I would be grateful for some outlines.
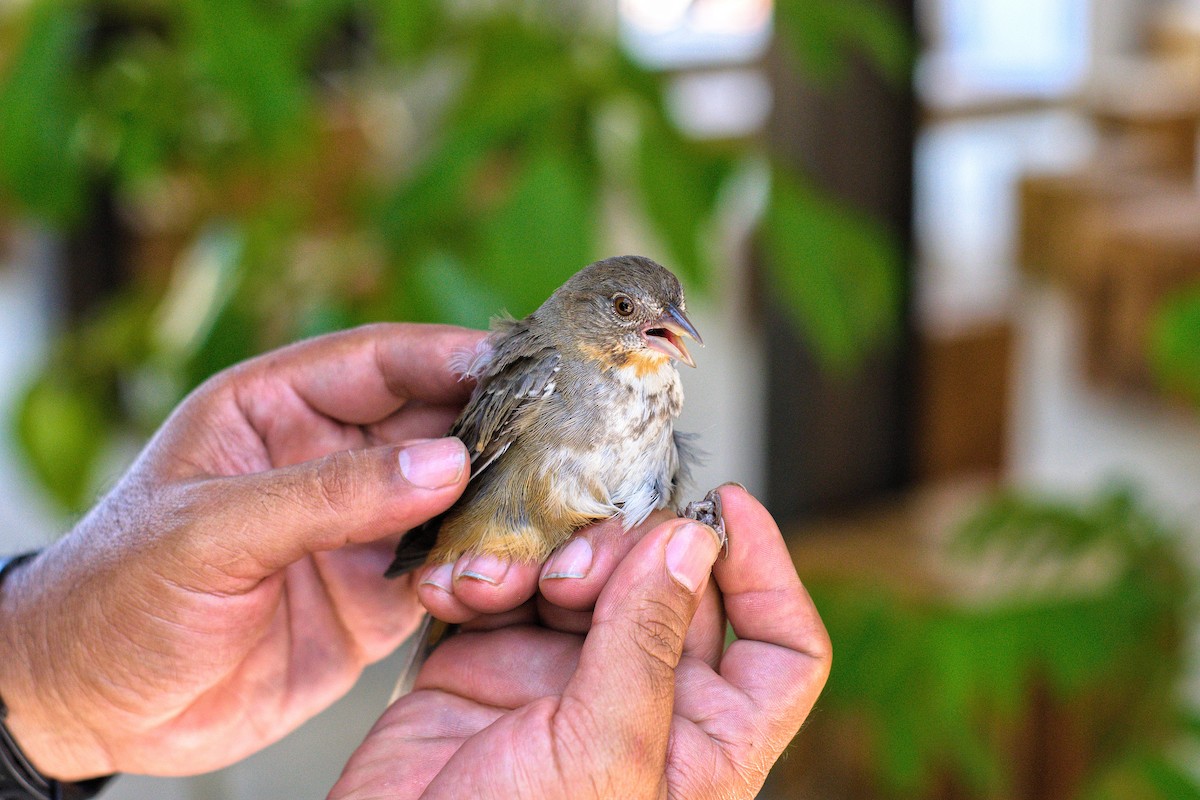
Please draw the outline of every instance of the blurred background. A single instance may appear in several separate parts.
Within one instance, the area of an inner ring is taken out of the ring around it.
[[[816,712],[763,791],[763,798],[1200,798],[1200,671],[1194,591],[1200,533],[1200,3],[1184,0],[384,0],[74,0],[0,0],[0,548],[10,552],[52,541],[109,486],[177,401],[202,378],[242,358],[295,339],[379,319],[429,320],[481,326],[501,308],[521,317],[584,263],[622,251],[648,254],[679,273],[707,347],[684,377],[689,401],[680,428],[697,432],[710,455],[695,490],[737,479],[768,500],[835,640],[835,671]],[[234,768],[184,781],[122,776],[106,798],[322,798],[385,702],[398,665],[372,667],[347,698],[288,739]]]

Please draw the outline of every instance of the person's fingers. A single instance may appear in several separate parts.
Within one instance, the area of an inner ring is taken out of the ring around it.
[[[331,419],[355,425],[371,424],[386,418],[410,398],[434,404],[462,403],[469,395],[472,384],[462,381],[449,364],[457,353],[475,348],[486,334],[478,331],[448,326],[386,323],[366,326],[301,342],[253,359],[236,368],[230,377],[239,387],[237,394],[240,408],[256,430],[268,430],[276,423],[280,402],[289,400],[284,391],[308,408]]]
[[[400,409],[381,421],[365,427],[366,445],[371,446],[379,446],[400,443],[409,439],[438,438],[445,436],[461,410],[461,404],[442,405],[425,403],[420,401],[411,401]]]
[[[670,520],[646,534],[614,572],[595,607],[593,626],[585,640],[577,672],[564,691],[560,713],[576,714],[565,727],[582,736],[591,736],[608,749],[604,758],[624,759],[637,774],[660,781],[664,769],[674,694],[674,672],[682,651],[686,633],[720,548],[714,531],[690,520]]]
[[[593,616],[591,610],[581,611],[562,608],[550,603],[543,595],[539,594],[535,597],[537,618],[541,624],[550,629],[564,633],[585,634],[591,629]]]
[[[684,655],[697,659],[716,669],[724,652],[727,626],[722,596],[715,583],[710,581],[702,595],[699,605],[687,633],[684,644]]]
[[[496,614],[513,609],[529,600],[537,590],[537,576],[540,565],[483,555],[463,555],[455,563],[452,571],[454,595],[466,606],[481,614]]]
[[[756,715],[743,694],[724,680],[702,661],[684,655],[676,671],[675,713],[671,733],[671,757],[667,765],[667,781],[675,797],[753,797],[758,794],[775,759],[761,743]]]
[[[209,521],[197,531],[195,525],[182,527],[189,534],[176,543],[192,557],[181,560],[183,579],[189,586],[204,575],[207,579],[227,579],[209,589],[242,592],[309,553],[332,550],[347,544],[372,541],[418,525],[448,508],[459,497],[467,479],[467,453],[459,440],[447,438],[372,449],[337,452],[323,458],[282,469],[234,477],[211,479],[178,488],[189,508]]]
[[[539,620],[535,598],[511,610],[492,615],[478,615],[459,625],[459,630],[478,632],[489,631],[511,626],[539,624]]]
[[[701,601],[685,639],[684,653],[703,660],[715,669],[724,650],[726,623],[719,592],[711,581],[701,596]],[[579,611],[562,608],[555,605],[539,594],[536,598],[537,618],[542,625],[553,630],[566,633],[586,634],[592,626],[593,616],[591,610]]]
[[[417,589],[418,599],[434,618],[448,623],[459,624],[474,619],[479,613],[468,607],[454,595],[453,563],[437,565],[426,565],[412,573]]]
[[[418,571],[419,593],[422,601],[435,617],[451,622],[463,622],[480,614],[499,614],[524,603],[540,589],[539,607],[549,609],[548,627],[557,627],[555,621],[564,618],[560,610],[590,612],[613,570],[646,532],[673,515],[660,509],[639,527],[627,532],[615,518],[579,530],[542,565],[514,562],[485,555],[463,556],[450,569],[425,566]],[[583,632],[578,624],[581,619],[590,620],[590,615],[571,614],[566,631]]]
[[[436,689],[492,706],[509,709],[517,708],[540,698],[560,694],[576,670],[582,637],[548,630],[530,625],[520,625],[484,632],[462,632],[446,640],[433,650],[417,678],[413,690]]]
[[[582,528],[553,553],[541,570],[539,588],[542,596],[553,606],[574,611],[587,611],[592,608],[615,568],[646,533],[675,515],[665,509],[653,512],[646,521],[630,531],[625,531],[618,520],[614,518]]]
[[[501,614],[516,608],[527,602],[536,593],[538,565],[510,561],[482,555],[465,555],[453,564],[425,565],[416,571],[419,598],[433,616],[447,622],[462,623],[481,615]]]
[[[719,664],[720,675],[749,699],[757,725],[771,740],[758,746],[769,749],[772,760],[786,746],[809,713],[826,681],[831,665],[832,654],[829,637],[811,599],[799,579],[780,531],[768,512],[742,488],[731,485],[720,489],[729,541],[729,555],[715,564],[714,576],[723,598],[726,612],[737,638],[727,649]]]

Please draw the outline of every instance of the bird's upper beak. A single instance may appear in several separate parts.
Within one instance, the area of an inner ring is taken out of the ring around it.
[[[703,342],[701,336],[684,313],[672,304],[668,304],[663,314],[644,329],[643,336],[649,347],[681,361],[691,367],[695,367],[695,363],[683,341],[683,337],[687,336],[703,347]]]

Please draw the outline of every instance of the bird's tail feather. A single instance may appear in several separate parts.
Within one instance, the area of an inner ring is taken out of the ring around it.
[[[432,650],[444,639],[454,633],[458,626],[445,623],[436,620],[426,611],[419,625],[412,635],[405,640],[400,658],[402,668],[392,694],[388,702],[389,706],[397,700],[411,691],[417,676]]]

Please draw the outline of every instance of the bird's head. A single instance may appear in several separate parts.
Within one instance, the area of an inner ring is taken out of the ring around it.
[[[669,270],[647,258],[636,256],[620,256],[594,263],[577,273],[555,292],[535,314],[544,320],[555,318],[559,334],[566,337],[582,351],[616,367],[631,363],[656,370],[674,359],[696,366],[683,339],[689,338],[702,345],[701,337],[685,314],[685,303],[681,283]]]

